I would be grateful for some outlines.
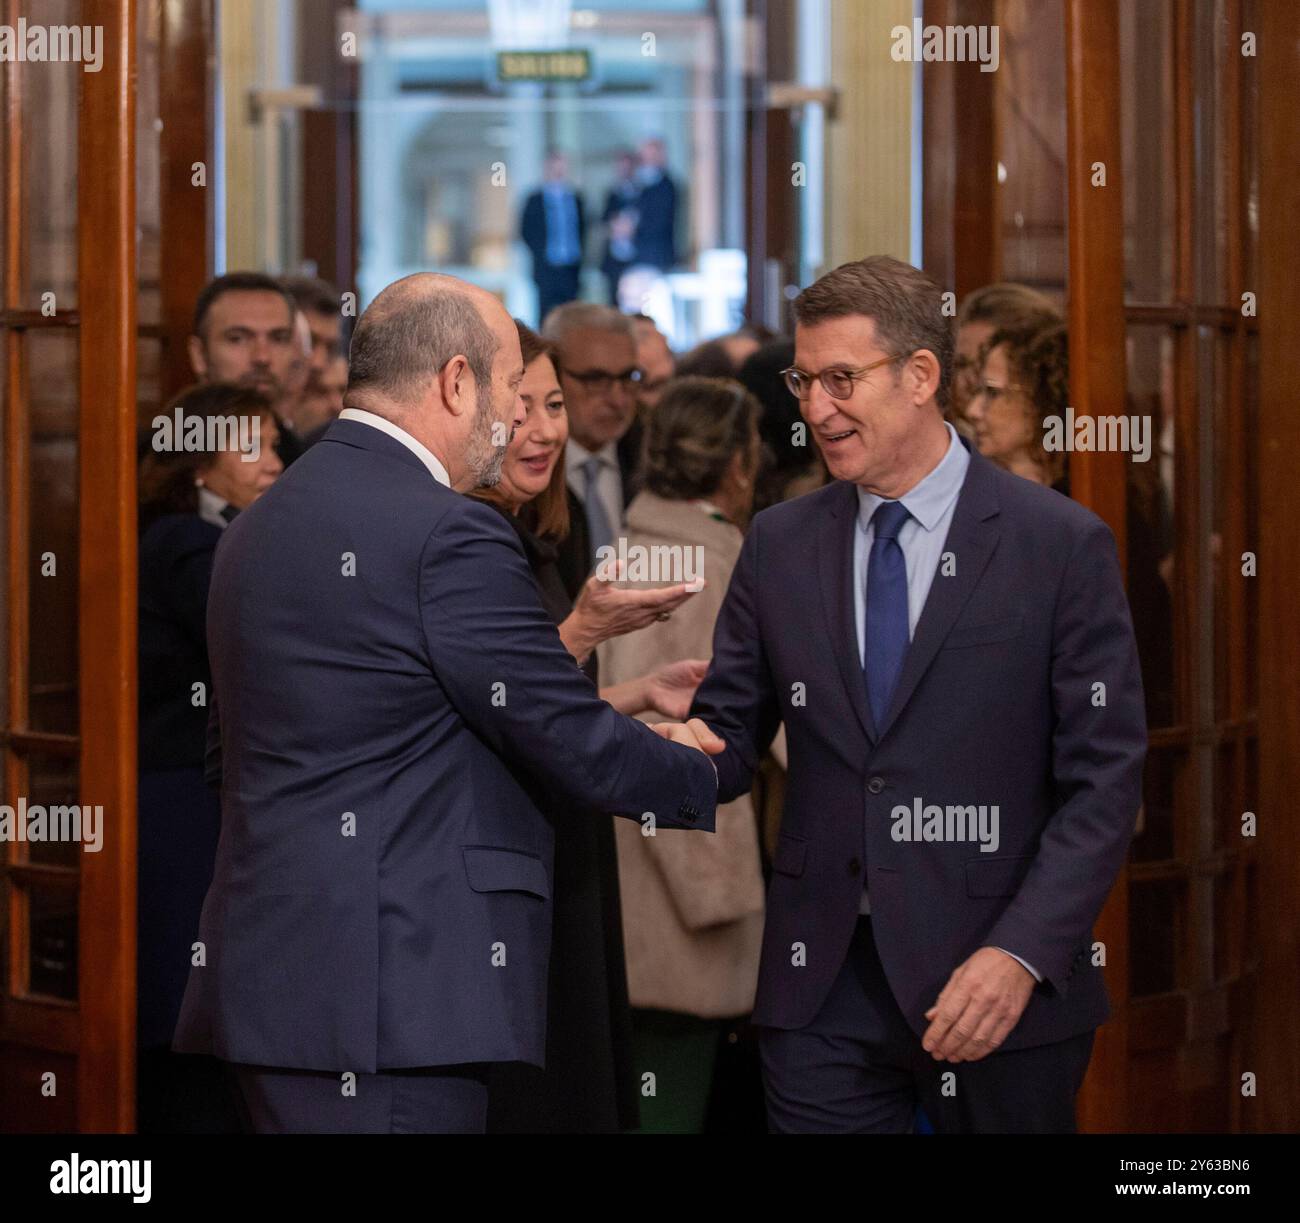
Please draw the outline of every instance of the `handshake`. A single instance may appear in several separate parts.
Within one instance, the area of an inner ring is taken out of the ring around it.
[[[650,728],[661,737],[700,751],[711,757],[723,752],[726,747],[725,741],[711,731],[702,719],[693,718],[684,723],[674,722],[650,723]]]

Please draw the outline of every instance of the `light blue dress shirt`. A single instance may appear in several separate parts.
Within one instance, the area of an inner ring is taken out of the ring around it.
[[[913,636],[939,563],[960,491],[971,459],[951,425],[946,425],[949,435],[949,447],[939,464],[905,495],[899,499],[911,516],[899,530],[898,541],[904,556],[907,574],[909,637]],[[870,519],[883,498],[858,487],[859,513],[853,548],[855,619],[860,665],[864,657],[864,611],[868,563],[875,532]]]
[[[904,557],[907,576],[909,639],[913,637],[941,559],[958,499],[971,459],[950,423],[945,425],[949,434],[949,447],[935,468],[899,499],[911,515],[899,531],[898,541]],[[860,667],[865,655],[865,602],[869,556],[875,533],[871,518],[883,498],[858,487],[859,511],[853,549],[855,622]],[[1042,978],[1033,967],[1012,952],[1005,952],[1020,962],[1039,982]],[[865,888],[859,910],[862,915],[871,912]]]
[[[576,198],[567,184],[551,182],[543,187],[543,197],[547,221],[546,248],[547,262],[554,266],[570,266],[580,262],[581,252],[579,241]]]

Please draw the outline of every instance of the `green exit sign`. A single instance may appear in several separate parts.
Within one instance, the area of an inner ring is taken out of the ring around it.
[[[571,50],[509,51],[497,53],[497,74],[500,82],[579,82],[589,80],[591,73],[591,53],[583,48]]]

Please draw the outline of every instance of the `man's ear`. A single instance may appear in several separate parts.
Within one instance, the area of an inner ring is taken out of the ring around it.
[[[466,358],[462,355],[456,355],[448,361],[438,373],[437,377],[443,401],[448,411],[457,416],[473,410],[475,397],[475,383]]]
[[[198,335],[191,334],[187,340],[187,348],[192,369],[197,380],[203,381],[207,373],[207,364],[203,341]]]
[[[940,365],[938,359],[932,351],[920,348],[910,356],[905,367],[906,372],[912,379],[912,393],[913,401],[916,406],[921,406],[937,396],[940,379]]]

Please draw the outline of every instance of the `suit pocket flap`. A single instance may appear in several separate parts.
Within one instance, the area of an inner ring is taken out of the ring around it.
[[[1034,859],[1032,855],[1025,855],[973,860],[966,863],[966,876],[967,894],[971,897],[994,897],[1015,896]]]
[[[1013,616],[974,625],[959,625],[953,628],[944,643],[943,648],[947,649],[994,643],[1016,637],[1020,634],[1023,622],[1023,616],[1018,614]]]
[[[780,873],[798,877],[804,873],[807,847],[807,843],[783,833],[778,839],[772,862],[773,869]]]
[[[539,858],[526,852],[494,847],[479,847],[467,846],[462,849],[469,886],[477,892],[516,891],[526,892],[543,899],[550,899],[550,884],[544,865]]]

